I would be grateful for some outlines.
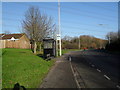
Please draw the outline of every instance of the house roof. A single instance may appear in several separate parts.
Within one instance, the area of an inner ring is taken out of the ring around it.
[[[21,34],[6,34],[1,38],[5,40],[6,39],[11,39],[13,36],[16,40],[17,39],[21,38],[24,34],[23,33]]]
[[[0,38],[1,37],[5,34],[0,34]]]

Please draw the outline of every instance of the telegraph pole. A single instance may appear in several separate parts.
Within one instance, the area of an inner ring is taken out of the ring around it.
[[[109,45],[110,43],[110,35],[109,33],[108,39]]]
[[[79,39],[79,50],[80,48],[80,35],[78,39]]]
[[[58,22],[59,30],[58,34],[59,40],[58,38],[59,44],[59,56],[61,56],[61,38],[60,25],[60,0],[58,0]]]

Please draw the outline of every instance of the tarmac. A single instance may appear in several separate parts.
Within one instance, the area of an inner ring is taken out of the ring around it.
[[[40,88],[77,88],[77,85],[75,80],[74,77],[70,64],[70,62],[67,57],[67,55],[64,55],[58,58],[56,58],[56,60],[55,64],[51,69],[47,75],[44,79],[42,85],[41,83]]]

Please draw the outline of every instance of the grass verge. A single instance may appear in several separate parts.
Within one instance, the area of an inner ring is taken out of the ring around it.
[[[2,89],[2,49],[0,49],[0,89]]]
[[[48,61],[43,60],[42,58],[32,53],[32,51],[28,49],[3,49],[2,58],[3,56],[2,61],[2,87],[5,88],[13,88],[14,86],[14,84],[18,83],[26,88],[38,88],[40,85],[42,81],[42,80],[48,72],[50,68],[54,63],[54,60]]]
[[[72,51],[79,51],[79,49],[63,49],[62,52],[62,54],[68,53]]]

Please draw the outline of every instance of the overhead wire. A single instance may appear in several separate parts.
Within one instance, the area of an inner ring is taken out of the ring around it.
[[[72,14],[73,14],[73,12],[69,11],[66,11],[62,10],[61,12]],[[101,19],[99,17],[95,17],[93,15],[92,18],[94,18]],[[52,10],[58,10],[56,9],[50,8],[46,8]],[[76,15],[81,15],[78,13],[74,13],[75,16]],[[78,27],[72,27],[74,28],[81,29]],[[107,21],[111,21],[112,20],[106,19]],[[91,17],[92,16],[87,15],[87,17]],[[39,7],[45,8],[47,7],[43,7],[41,6]],[[103,20],[104,19],[105,21],[105,18],[101,18]],[[11,25],[7,25],[5,26],[9,26]],[[6,19],[9,20],[10,20],[10,19]],[[67,26],[62,26],[65,27]],[[30,6],[29,4],[28,6]],[[72,28],[71,26],[70,28]],[[91,31],[90,29],[89,31]],[[94,31],[93,29],[92,31]],[[99,32],[98,30],[97,32]],[[4,14],[5,14],[5,13],[4,12]],[[11,20],[12,20],[13,19],[11,19]],[[15,19],[15,21],[16,21],[16,20]],[[17,19],[17,21],[18,21],[18,20]],[[66,23],[67,23],[67,22],[66,21]],[[100,30],[100,32],[101,32],[101,31]]]
[[[101,16],[105,15],[103,16],[108,17],[115,18],[116,16],[107,15],[104,13],[100,13],[91,11],[87,11],[87,10],[82,11],[82,9],[73,7],[66,6],[62,6],[66,8],[64,9],[68,8],[66,9],[71,9],[75,11],[78,11],[90,14],[101,15],[99,16],[103,15]]]
[[[92,4],[85,3],[84,5],[90,6],[91,7],[100,8],[100,9],[109,11],[116,12],[112,9],[101,6],[96,5],[92,3]],[[100,2],[98,3],[102,3],[104,2]],[[80,3],[78,4],[82,4],[84,3]],[[110,3],[109,1],[108,3]]]
[[[81,16],[79,15],[83,16],[88,17],[95,19],[105,20],[110,21],[115,21],[115,20],[104,18],[93,16],[89,15],[85,15],[81,13],[77,12],[73,12],[65,10],[62,10],[61,8],[61,12],[72,15],[74,15]],[[44,6],[40,6],[38,7],[42,8],[46,9],[44,8],[51,10],[56,10],[57,12],[57,9],[55,8],[48,7]],[[21,4],[25,6],[33,6],[33,5],[26,3],[14,3],[17,4]],[[95,15],[97,14],[95,13],[94,13]],[[109,17],[108,15],[107,17]]]
[[[99,24],[97,25],[88,24],[79,22],[74,21],[76,22],[69,20],[71,21],[65,20],[61,20],[62,23],[71,24],[73,23],[79,25],[77,24],[81,25],[85,25],[86,26],[87,25],[96,27],[101,26]],[[3,22],[4,20],[15,21],[17,22],[23,20],[21,19],[14,19],[10,18],[6,17],[8,18],[3,18]],[[109,29],[113,29],[115,28],[109,27]],[[106,28],[105,26],[104,28]],[[104,25],[104,24],[103,23],[103,25]]]
[[[64,26],[64,28],[68,28],[72,29],[76,30],[75,29],[80,31],[81,30],[88,31],[92,32],[90,31],[98,32],[102,32],[104,31],[99,31],[95,29],[94,30],[92,29],[93,30],[90,29],[77,27],[75,26],[68,26],[62,25],[61,30]],[[19,24],[18,26],[14,25],[3,24],[2,26],[4,26],[4,28],[8,26],[11,27],[19,27]],[[63,30],[63,32],[64,32],[64,31]]]

